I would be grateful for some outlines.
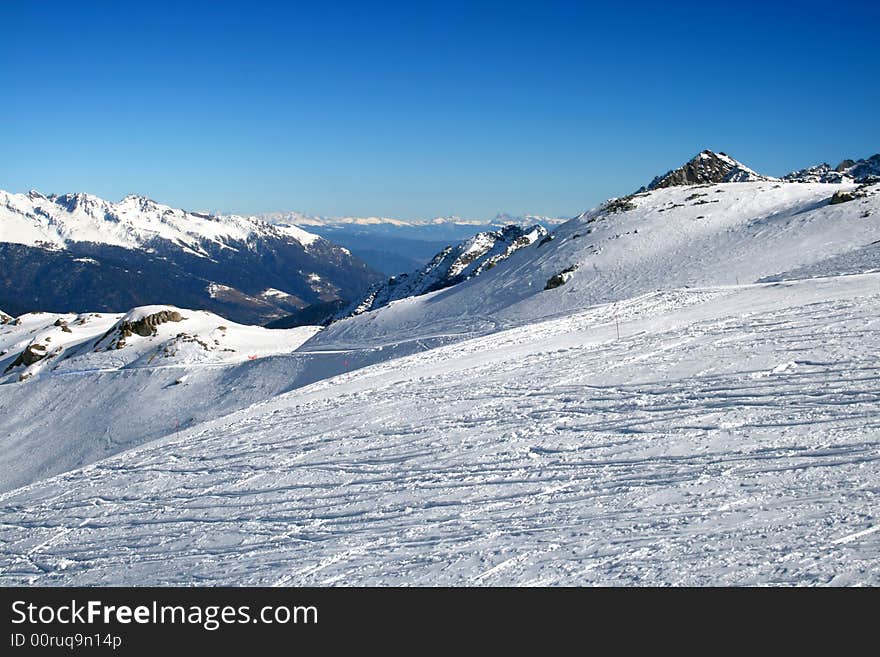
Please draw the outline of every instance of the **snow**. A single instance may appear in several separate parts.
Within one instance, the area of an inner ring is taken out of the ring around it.
[[[36,191],[17,195],[0,190],[0,242],[63,248],[70,242],[90,242],[130,248],[143,248],[156,238],[172,242],[196,255],[205,255],[200,243],[204,240],[228,247],[228,242],[241,242],[260,236],[280,234],[292,238],[306,247],[321,238],[300,228],[283,226],[273,227],[256,218],[233,215],[214,215],[177,209],[156,202],[142,196],[131,195],[116,204],[92,195],[82,193],[48,197]]]
[[[7,584],[45,585],[146,584],[254,585],[865,584],[880,584],[875,486],[880,470],[877,379],[880,318],[880,274],[868,274],[780,283],[694,288],[647,295],[443,347],[325,380],[54,478],[0,495],[0,575]]]
[[[784,176],[784,180],[795,182],[823,182],[827,183],[854,182],[861,182],[865,183],[880,178],[880,154],[876,154],[867,159],[854,160],[846,160],[833,169],[827,162],[796,171]]]
[[[479,276],[448,289],[412,298],[331,325],[309,344],[329,349],[387,343],[404,335],[410,339],[426,338],[439,334],[470,334],[494,331],[576,311],[588,305],[618,301],[654,291],[700,285],[730,285],[752,282],[852,252],[880,239],[880,186],[872,186],[867,198],[835,205],[827,204],[834,192],[853,185],[806,183],[754,182],[663,188],[633,197],[634,210],[608,214],[599,209],[587,212],[555,229],[553,241],[521,250]],[[573,266],[578,267],[565,285],[545,292],[547,280]]]
[[[308,232],[294,225],[276,224],[275,228],[284,234],[293,238],[299,242],[304,246],[309,246],[321,238],[314,234]]]
[[[225,293],[231,292],[234,289],[228,286],[212,282],[206,288],[207,291],[210,297],[215,299],[223,297]]]
[[[449,246],[438,253],[422,268],[412,272],[391,277],[388,281],[374,285],[361,297],[338,312],[337,319],[363,313],[411,297],[422,295],[435,290],[443,289],[489,270],[518,250],[535,244],[538,240],[547,236],[547,231],[540,224],[524,229],[514,225],[508,225],[498,230],[482,232],[454,246]]]
[[[271,212],[260,215],[261,219],[276,226],[353,227],[366,227],[387,226],[400,228],[409,227],[439,226],[449,224],[464,226],[496,226],[515,225],[526,227],[536,224],[551,225],[563,223],[566,219],[530,214],[518,216],[500,212],[492,219],[468,219],[457,216],[436,217],[431,219],[416,219],[404,220],[378,216],[358,217],[347,216],[337,217],[324,217],[293,211],[289,212]]]
[[[290,293],[280,290],[273,288],[268,288],[260,294],[261,297],[278,298],[284,298],[292,296]]]
[[[715,153],[714,155],[738,171],[734,174],[737,182],[748,182],[762,180],[777,180],[776,178],[768,177],[760,174],[744,164],[723,153]],[[709,159],[709,156],[704,152],[699,155],[703,159]]]
[[[128,336],[117,350],[120,315],[104,316],[81,328],[70,314],[60,355],[37,363],[29,380],[0,384],[0,580],[3,584],[400,585],[782,584],[879,585],[876,485],[879,476],[880,278],[878,259],[880,186],[866,187],[867,197],[829,206],[831,195],[854,185],[764,181],[667,188],[633,196],[629,211],[590,210],[556,229],[553,241],[532,244],[469,281],[297,334],[225,324],[227,337],[210,314],[178,309],[184,320],[159,325],[155,337]],[[1,369],[37,336],[55,337],[57,315],[25,315],[19,325],[0,325]],[[210,346],[175,342],[181,332]],[[566,283],[545,291],[549,278],[560,275]],[[128,315],[135,319],[158,311],[149,307]]]
[[[212,417],[221,409],[234,410],[283,389],[284,380],[280,375],[272,383],[248,382],[248,371],[266,359],[294,351],[318,331],[317,326],[277,330],[236,324],[211,313],[164,306],[144,306],[123,314],[90,313],[76,314],[33,313],[21,316],[18,324],[0,324],[0,385],[0,413],[5,418],[0,433],[0,491],[94,461],[126,448],[169,433],[190,421]],[[163,311],[177,311],[183,319],[158,325],[154,336],[122,335],[120,326]],[[46,346],[45,357],[30,365],[14,364],[19,354],[30,344]],[[187,386],[175,385],[180,377],[187,377]]]
[[[54,376],[135,368],[174,367],[233,363],[293,351],[318,332],[318,327],[300,327],[283,330],[270,330],[262,327],[236,324],[207,311],[191,310],[162,305],[137,307],[124,314],[73,314],[31,313],[20,318],[20,325],[6,324],[0,327],[0,383],[9,382],[25,374],[28,378],[43,373]],[[122,336],[120,327],[163,312],[180,314],[181,321],[167,321],[156,326],[154,334],[146,337],[136,334]],[[48,346],[47,357],[29,366],[12,366],[13,359],[29,344],[43,344]]]

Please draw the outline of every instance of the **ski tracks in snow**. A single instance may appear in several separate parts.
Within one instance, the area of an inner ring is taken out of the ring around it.
[[[185,584],[304,585],[355,584],[880,584],[876,498],[880,476],[880,343],[880,278],[861,282],[813,282],[802,291],[767,286],[710,295],[699,303],[631,314],[621,325],[621,340],[599,310],[439,348],[337,377],[78,470],[0,496],[0,571],[3,584]],[[746,306],[759,312],[737,313],[743,295],[753,295]]]

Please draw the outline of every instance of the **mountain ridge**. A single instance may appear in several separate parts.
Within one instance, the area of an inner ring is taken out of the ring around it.
[[[15,315],[31,310],[66,311],[84,308],[108,312],[124,308],[160,303],[210,310],[237,322],[261,324],[318,301],[353,298],[381,277],[346,249],[295,226],[273,226],[254,217],[209,214],[173,208],[139,195],[128,195],[117,204],[89,194],[45,195],[33,190],[25,194],[0,193],[0,256],[6,265],[0,273],[0,305]]]
[[[679,186],[733,182],[755,182],[775,179],[758,173],[737,160],[722,152],[716,153],[706,148],[683,165],[654,178],[643,190],[651,190],[675,186]]]
[[[846,159],[833,168],[827,163],[823,163],[792,172],[781,178],[786,181],[793,182],[840,183],[847,182],[865,183],[880,179],[880,152],[868,158],[858,160]]]

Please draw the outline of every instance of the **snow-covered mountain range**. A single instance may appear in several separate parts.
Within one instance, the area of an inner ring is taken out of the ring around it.
[[[880,366],[880,182],[848,175],[837,182],[798,182],[759,175],[729,157],[706,152],[638,193],[603,203],[456,285],[404,298],[318,329],[293,329],[286,347],[246,356],[259,337],[241,336],[241,346],[225,362],[218,318],[169,307],[138,309],[127,315],[22,316],[0,327],[6,369],[35,343],[47,356],[11,367],[0,394],[0,549],[0,580],[12,584],[240,584],[257,585],[408,584],[880,584],[875,562],[880,539],[874,490],[880,473],[877,381]],[[182,332],[220,350],[183,339]]]
[[[363,298],[356,301],[338,317],[344,317],[356,315],[388,305],[395,301],[447,288],[469,279],[491,269],[520,249],[533,245],[548,236],[547,230],[538,224],[525,229],[512,224],[498,230],[482,232],[454,246],[448,246],[440,252],[422,269],[390,278],[384,283],[374,286]]]
[[[511,224],[525,229],[537,224],[546,226],[564,223],[568,219],[529,214],[515,215],[501,211],[489,219],[469,219],[456,216],[444,216],[426,220],[412,219],[404,220],[385,217],[325,217],[295,211],[263,213],[260,217],[269,223],[302,226],[311,228],[351,226],[368,227],[383,226],[401,228],[418,228],[450,226],[485,227],[503,227]]]
[[[394,336],[419,337],[485,331],[544,319],[598,303],[613,302],[662,289],[699,285],[718,285],[744,283],[806,267],[866,246],[879,238],[877,219],[878,185],[850,182],[835,184],[766,181],[713,183],[665,186],[610,201],[558,227],[547,245],[514,253],[503,265],[441,292],[409,298],[367,315],[334,323],[313,339],[317,343],[359,345],[384,342]],[[554,288],[550,280],[558,276],[565,284]]]
[[[793,172],[783,177],[784,180],[791,182],[810,182],[833,183],[854,182],[863,183],[871,181],[880,181],[880,154],[876,154],[867,159],[854,160],[848,159],[843,161],[832,169],[829,164],[824,163]]]
[[[510,225],[527,230],[536,224],[550,229],[568,220],[554,217],[500,213],[489,219],[467,219],[455,216],[439,217],[429,220],[405,220],[376,217],[319,217],[293,212],[289,213],[272,213],[262,216],[271,223],[280,222],[304,227],[309,230],[345,247],[372,267],[390,276],[394,276],[420,269],[440,251],[459,242],[470,239],[479,233],[500,230]]]
[[[255,323],[268,321],[315,302],[353,298],[378,278],[376,274],[348,251],[293,225],[271,225],[251,216],[215,215],[172,208],[141,196],[128,196],[117,204],[86,194],[46,196],[34,191],[20,195],[0,191],[0,257],[5,264],[0,274],[0,306],[15,314],[31,310],[67,311],[82,309],[112,311],[152,303],[171,303],[187,307],[205,308],[230,318]]]
[[[549,232],[540,224],[525,228],[512,224],[496,230],[484,231],[455,245],[446,246],[423,267],[411,272],[393,276],[384,282],[375,284],[363,296],[347,306],[324,305],[322,314],[314,314],[315,308],[309,308],[269,324],[273,327],[285,328],[313,323],[326,324],[332,321],[361,314],[403,299],[421,295],[455,285],[491,269],[520,249],[537,244],[548,238]]]

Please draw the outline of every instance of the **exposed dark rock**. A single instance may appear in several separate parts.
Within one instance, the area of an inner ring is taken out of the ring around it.
[[[567,283],[573,273],[577,269],[577,265],[573,265],[550,277],[546,283],[544,290],[549,290],[557,288]]]
[[[156,330],[158,326],[167,322],[180,322],[183,318],[179,312],[171,310],[164,310],[146,316],[138,320],[132,321],[122,321],[119,326],[119,333],[123,338],[136,334],[143,337],[148,337],[156,334]]]
[[[650,190],[675,186],[770,180],[765,176],[757,173],[722,152],[716,153],[709,150],[704,150],[684,165],[655,178],[645,189]]]
[[[47,351],[47,346],[37,343],[32,343],[26,347],[12,363],[6,368],[5,372],[9,372],[16,367],[23,365],[27,367],[45,358]]]
[[[602,205],[602,211],[606,214],[614,214],[628,211],[636,209],[636,205],[632,200],[634,195],[628,195],[623,197],[610,199]]]
[[[851,201],[856,199],[857,197],[854,193],[848,192],[839,191],[834,193],[829,202],[829,204],[839,204]]]
[[[872,183],[864,183],[855,188],[854,190],[848,191],[839,190],[833,195],[829,201],[829,204],[838,204],[862,198],[866,198],[869,194],[869,188]]]

